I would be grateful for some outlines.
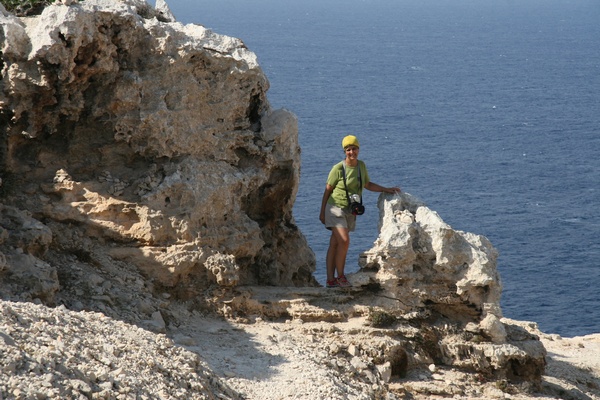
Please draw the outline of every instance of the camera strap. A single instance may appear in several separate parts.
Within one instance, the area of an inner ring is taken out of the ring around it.
[[[352,204],[351,203],[350,197],[348,192],[346,178],[345,165],[345,161],[342,162],[342,167],[344,186],[345,189],[348,202],[348,205]],[[362,183],[361,174],[360,161],[358,161],[358,166],[357,164],[358,169],[359,189],[360,203],[362,206]]]

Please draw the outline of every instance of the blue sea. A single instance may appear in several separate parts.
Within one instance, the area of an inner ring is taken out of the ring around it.
[[[455,229],[487,236],[499,251],[498,267],[503,283],[502,308],[506,317],[537,322],[543,331],[571,337],[600,331],[600,1],[590,0],[166,0],[179,22],[200,24],[222,34],[241,38],[257,57],[271,84],[268,96],[273,108],[285,108],[298,115],[302,163],[301,183],[293,215],[318,259],[316,278],[324,282],[324,261],[329,235],[317,219],[326,177],[332,165],[343,158],[340,139],[350,133],[357,135],[361,143],[360,158],[366,162],[372,181],[387,186],[397,185],[424,201]],[[358,254],[370,248],[377,235],[377,193],[366,193],[366,212],[351,240],[347,271],[356,271]]]

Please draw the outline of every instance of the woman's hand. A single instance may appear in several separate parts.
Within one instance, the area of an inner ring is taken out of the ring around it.
[[[328,184],[326,184],[325,190],[323,195],[319,218],[322,224],[325,224],[325,213],[326,205],[334,189],[334,187]]]

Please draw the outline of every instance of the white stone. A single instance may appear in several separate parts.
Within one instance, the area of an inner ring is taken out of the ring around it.
[[[392,371],[390,362],[385,362],[384,364],[378,365],[376,367],[381,377],[381,380],[386,383],[390,382],[391,378],[391,375]]]
[[[349,345],[347,350],[350,355],[353,356],[359,356],[360,353],[358,348],[356,345],[352,344],[350,345]]]
[[[168,22],[175,22],[176,20],[165,0],[156,0],[155,8],[162,18]]]
[[[351,364],[356,370],[360,371],[365,369],[369,366],[359,357],[353,357],[351,360]]]
[[[480,327],[482,332],[486,335],[491,338],[494,343],[505,343],[507,338],[507,334],[504,325],[499,318],[492,314],[488,314],[480,323]]]

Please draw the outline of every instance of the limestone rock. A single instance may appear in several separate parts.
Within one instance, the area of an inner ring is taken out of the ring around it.
[[[156,3],[155,8],[158,14],[160,15],[156,17],[159,18],[160,16],[160,20],[164,22],[175,22],[176,20],[165,0],[156,0]]]
[[[50,304],[54,304],[54,295],[59,289],[57,269],[46,262],[42,260],[52,241],[52,233],[50,228],[33,218],[25,212],[21,211],[16,208],[0,204],[0,278],[2,282],[0,293],[4,291],[10,293],[20,293],[24,300],[41,299]]]
[[[6,206],[0,204],[0,229],[2,229],[0,236],[0,246],[9,247],[18,249],[22,252],[43,257],[52,241],[52,232],[48,227],[26,213],[21,211],[14,207]]]
[[[507,336],[506,330],[503,324],[498,317],[493,314],[488,314],[480,323],[482,332],[488,337],[495,343],[502,343],[506,342]]]
[[[416,346],[414,358],[425,359],[430,358],[437,364],[451,365],[474,370],[513,381],[530,381],[539,383],[544,369],[546,352],[538,338],[519,333],[519,328],[502,322],[500,305],[501,283],[496,267],[497,251],[485,237],[454,230],[421,201],[408,193],[395,196],[381,195],[379,199],[380,221],[380,233],[372,248],[360,258],[361,270],[352,277],[353,282],[361,282],[364,287],[375,287],[379,288],[377,305],[400,319],[427,319],[427,324],[420,323],[422,340],[425,346],[420,349]]]
[[[380,233],[372,248],[363,254],[359,262],[363,270],[356,276],[357,281],[366,283],[370,280],[381,284],[383,290],[394,299],[402,299],[401,303],[391,299],[385,305],[406,312],[425,308],[434,310],[444,315],[468,320],[477,317],[490,308],[489,304],[499,304],[501,289],[500,279],[496,269],[497,252],[488,240],[482,236],[454,230],[441,219],[437,213],[426,207],[424,203],[407,193],[400,196],[381,196],[379,201],[380,215]]]
[[[2,159],[2,203],[31,214],[31,232],[49,227],[37,242],[29,240],[28,252],[44,261],[43,252],[50,246],[56,252],[100,254],[137,266],[148,277],[174,290],[193,281],[198,290],[215,283],[226,286],[241,284],[314,285],[315,257],[294,221],[292,210],[297,191],[300,171],[297,118],[287,110],[272,110],[266,97],[269,83],[252,52],[240,40],[215,33],[199,25],[176,23],[165,1],[158,1],[155,10],[142,0],[118,1],[88,0],[67,5],[59,3],[46,7],[38,17],[18,18],[2,10],[0,17],[1,78],[0,83],[0,123],[5,143],[0,148]]]
[[[60,287],[56,268],[30,254],[15,252],[6,254],[6,261],[7,267],[3,272],[3,283],[4,289],[8,289],[13,293],[20,293],[23,300],[31,300],[38,299],[43,300],[49,304],[54,304],[54,296]]]

